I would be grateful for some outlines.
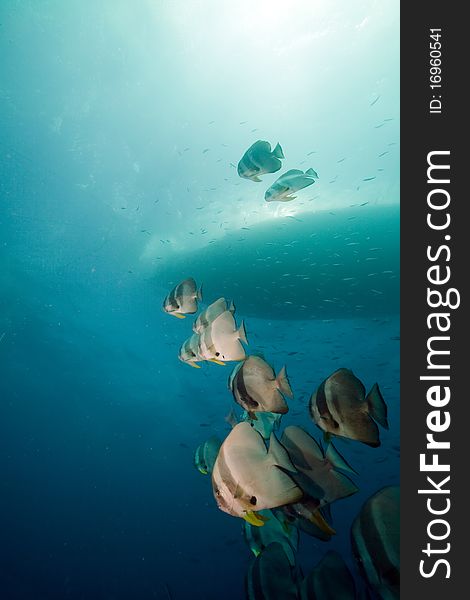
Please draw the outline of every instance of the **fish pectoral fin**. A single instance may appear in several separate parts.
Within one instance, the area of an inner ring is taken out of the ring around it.
[[[173,313],[168,313],[175,317],[179,319],[185,319],[185,315],[184,315],[180,313],[172,312]]]
[[[289,195],[282,198],[280,198],[278,199],[282,202],[288,202],[293,200],[296,199],[296,196],[293,196]]]
[[[252,181],[257,182],[261,182],[262,180],[257,176],[253,176],[251,179]]]
[[[215,359],[211,359],[207,362],[211,362],[218,365],[225,366],[226,366],[226,363],[222,361]]]
[[[270,519],[253,511],[246,511],[244,515],[243,514],[243,519],[253,526],[259,527],[264,526],[264,524]]]
[[[336,534],[336,532],[327,522],[321,514],[319,510],[313,512],[309,518],[309,521],[316,525],[322,531],[328,535],[332,536]]]

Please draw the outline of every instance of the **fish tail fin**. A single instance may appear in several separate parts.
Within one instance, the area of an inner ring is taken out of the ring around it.
[[[305,173],[305,174],[315,178],[318,178],[318,174],[316,172],[313,168],[309,168]]]
[[[347,462],[344,458],[334,446],[331,442],[327,448],[325,455],[329,462],[335,467],[352,473],[357,475],[357,473]]]
[[[285,157],[282,148],[278,142],[272,152],[272,153],[276,158],[281,159],[285,159]]]
[[[239,328],[237,329],[238,333],[239,339],[243,342],[248,345],[248,339],[247,341],[246,331],[244,323],[244,321],[242,321]]]
[[[387,407],[384,400],[377,383],[375,383],[366,397],[366,399],[369,409],[369,413],[377,423],[378,423],[384,428],[388,430],[389,428],[387,417]]]
[[[293,399],[293,394],[288,377],[286,372],[286,368],[284,365],[279,372],[276,378],[276,384],[278,388],[283,394],[289,398]]]
[[[196,296],[197,300],[202,301],[203,298],[202,293],[202,283],[197,291]]]

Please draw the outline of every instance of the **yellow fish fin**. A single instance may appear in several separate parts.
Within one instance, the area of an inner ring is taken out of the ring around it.
[[[187,361],[186,364],[187,364],[194,368],[200,369],[201,367],[202,366],[198,365],[195,363],[191,361]]]
[[[265,522],[269,520],[269,518],[263,516],[253,511],[246,511],[244,515],[243,514],[243,519],[252,525],[255,526],[259,527],[264,526]]]
[[[209,362],[215,363],[215,364],[223,366],[226,366],[226,363],[216,359],[210,359]]]
[[[326,521],[318,510],[313,512],[309,520],[318,527],[326,534],[331,536],[336,534],[336,532]]]
[[[170,313],[168,313],[175,317],[179,319],[184,319],[185,317],[186,316],[180,313],[172,312]]]

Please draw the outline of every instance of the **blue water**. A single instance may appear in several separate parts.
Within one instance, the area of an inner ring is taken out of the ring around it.
[[[180,321],[162,313],[160,304],[174,282],[193,275],[206,286],[203,306],[224,294],[237,304],[237,319],[245,319],[251,351],[261,351],[277,370],[286,363],[295,397],[282,424],[298,423],[320,437],[306,410],[309,396],[324,378],[341,366],[351,368],[368,389],[377,380],[389,408],[390,432],[381,431],[381,448],[338,440],[337,447],[358,472],[359,493],[332,506],[336,536],[327,544],[302,535],[298,559],[306,574],[329,548],[340,550],[352,569],[348,528],[363,502],[376,490],[399,480],[399,408],[398,203],[399,199],[398,10],[395,1],[271,2],[256,0],[221,3],[214,0],[41,2],[4,0],[0,7],[0,129],[0,598],[11,599],[243,599],[243,580],[251,555],[242,537],[242,522],[217,510],[209,480],[193,467],[193,450],[213,433],[223,437],[231,430],[223,418],[234,404],[225,384],[231,367],[207,365],[196,371],[177,360],[179,346],[190,333],[191,320]],[[257,138],[281,143],[286,156],[283,169],[315,167],[321,178],[290,204],[264,203],[263,194],[276,176],[265,176],[261,184],[239,179],[233,165]]]

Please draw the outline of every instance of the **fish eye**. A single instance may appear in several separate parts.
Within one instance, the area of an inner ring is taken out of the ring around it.
[[[257,504],[257,498],[254,496],[253,495],[250,499],[250,504],[255,505]]]
[[[216,357],[220,356],[220,354],[221,353],[217,352],[215,354]]]

